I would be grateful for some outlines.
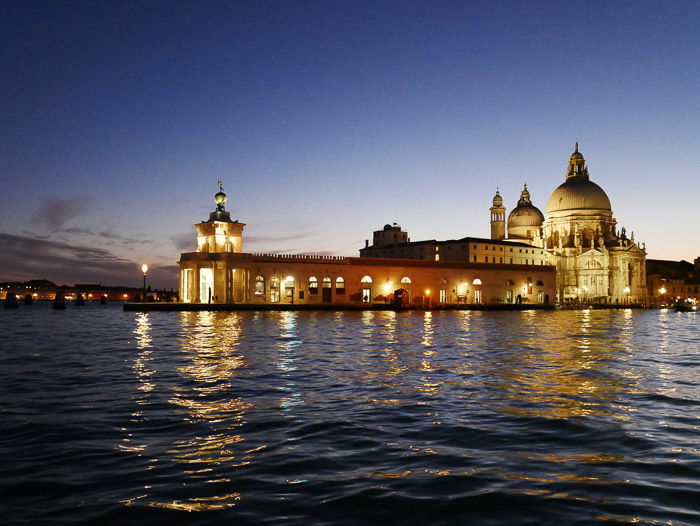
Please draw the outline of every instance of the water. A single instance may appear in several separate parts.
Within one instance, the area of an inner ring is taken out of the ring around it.
[[[4,524],[140,523],[325,524],[568,524],[625,523],[687,525],[700,523],[700,332],[700,315],[662,311],[414,312],[123,313],[119,305],[73,307],[58,313],[41,304],[0,313],[0,506]]]

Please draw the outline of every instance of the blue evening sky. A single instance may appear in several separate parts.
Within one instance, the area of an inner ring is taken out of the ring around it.
[[[650,258],[691,260],[700,255],[698,227],[700,145],[700,3],[694,2],[537,2],[287,1],[217,2],[197,1],[6,1],[1,2],[0,63],[0,173],[2,193],[0,212],[0,279],[47,278],[64,283],[97,282],[139,286],[141,262],[150,263],[153,285],[175,287],[178,253],[195,249],[194,223],[209,217],[218,178],[222,178],[233,217],[245,223],[245,252],[322,253],[356,256],[373,231],[392,221],[401,224],[413,240],[489,236],[489,207],[497,186],[510,212],[527,182],[534,204],[544,211],[549,194],[563,181],[567,160],[578,140],[593,180],[607,191],[617,222],[645,244]]]

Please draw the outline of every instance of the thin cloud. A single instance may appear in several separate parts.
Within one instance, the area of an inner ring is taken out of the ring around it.
[[[52,197],[46,198],[40,203],[38,208],[32,216],[33,220],[53,230],[57,230],[63,228],[68,221],[83,214],[91,207],[94,200],[93,196],[86,194],[67,197]]]

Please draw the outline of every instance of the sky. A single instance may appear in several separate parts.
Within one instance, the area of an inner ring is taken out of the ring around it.
[[[698,223],[700,148],[700,3],[693,1],[483,2],[343,1],[36,1],[0,0],[0,77],[0,280],[49,279],[56,282],[141,286],[141,263],[149,264],[149,285],[176,289],[178,254],[196,250],[195,223],[207,219],[221,178],[232,217],[244,223],[245,252],[306,253],[354,256],[383,224],[398,222],[413,240],[489,236],[489,206],[498,187],[509,213],[527,182],[534,204],[544,211],[549,195],[564,181],[568,159],[578,140],[592,179],[608,193],[617,223],[646,245],[649,258],[691,261],[700,255]]]

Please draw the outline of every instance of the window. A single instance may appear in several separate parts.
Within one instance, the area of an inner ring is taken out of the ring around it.
[[[475,262],[477,261],[477,257],[475,254],[473,257],[473,261]]]
[[[345,290],[345,286],[344,279],[343,277],[338,277],[336,280],[336,293],[339,294],[344,294]]]
[[[481,302],[481,290],[477,289],[474,292],[474,300],[476,304],[480,304]]]
[[[331,278],[329,277],[324,277],[322,283],[322,288],[326,289],[330,289],[332,285],[331,284]]]
[[[439,261],[440,260],[440,256],[437,252],[434,257],[435,261]]]
[[[443,304],[446,303],[446,289],[440,289],[439,292],[439,303]]]
[[[367,303],[371,302],[371,288],[367,287],[363,287],[362,290],[362,301],[363,303]]]
[[[312,294],[318,294],[318,281],[316,277],[315,276],[311,276],[310,278],[309,276],[309,293]]]
[[[361,283],[371,283],[373,282],[372,278],[368,275],[366,275],[361,279]]]
[[[292,276],[288,276],[285,280],[284,284],[285,288],[285,296],[291,299],[293,299],[294,292],[295,286],[294,278]]]
[[[272,277],[270,280],[270,302],[276,303],[280,301],[280,279],[277,277]]]
[[[472,285],[482,285],[482,282],[479,278],[475,278],[472,283]]]
[[[544,298],[543,291],[538,291],[537,296],[537,301],[540,305],[541,304],[544,302]]]
[[[510,259],[510,264],[514,263],[513,262],[513,260],[511,257]]]
[[[259,296],[265,294],[265,281],[263,277],[258,275],[255,279],[255,281],[254,294]]]
[[[538,280],[536,283],[537,286],[544,286],[543,282],[542,280]]]
[[[411,284],[412,282],[410,278],[406,276],[405,276],[401,278],[401,284]]]

